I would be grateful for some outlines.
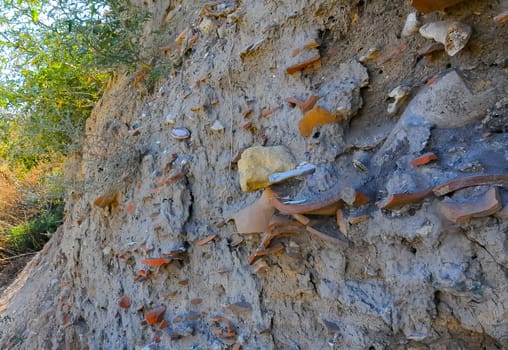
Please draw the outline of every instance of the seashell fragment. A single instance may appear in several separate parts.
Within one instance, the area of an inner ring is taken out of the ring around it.
[[[165,121],[165,123],[169,125],[174,125],[176,121],[176,118],[174,114],[170,113],[166,116]]]
[[[369,48],[366,53],[358,57],[358,61],[362,63],[365,63],[371,61],[375,59],[379,56],[380,50],[377,48]]]
[[[224,131],[225,130],[225,126],[223,124],[220,120],[215,120],[215,121],[211,127],[211,130],[215,132],[220,133]]]
[[[390,115],[395,115],[398,111],[400,107],[410,94],[411,88],[406,86],[398,86],[392,90],[388,95],[389,98],[393,98],[394,102],[388,104],[387,111]]]
[[[416,12],[412,12],[407,16],[406,21],[402,30],[401,35],[401,36],[406,37],[410,36],[418,32],[419,27],[420,28],[421,24],[419,20],[418,19],[417,14]]]
[[[171,133],[172,137],[179,140],[183,140],[189,138],[191,133],[190,132],[187,128],[181,127],[175,127],[171,129]]]
[[[419,31],[422,36],[428,39],[432,39],[445,45],[445,50],[449,56],[453,56],[465,47],[472,34],[472,29],[469,25],[456,21],[438,21],[436,22],[428,23],[421,27]]]

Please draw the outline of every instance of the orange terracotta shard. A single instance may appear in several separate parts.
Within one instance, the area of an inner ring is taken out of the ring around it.
[[[128,204],[127,202],[125,209],[126,207],[126,211],[129,215],[133,215],[135,213],[136,207],[134,203],[130,202]]]
[[[274,209],[270,201],[270,192],[265,191],[261,197],[256,202],[249,206],[240,210],[232,216],[235,222],[238,233],[249,233],[264,232],[269,224],[270,220],[274,213]]]
[[[343,211],[340,209],[339,208],[336,212],[336,220],[339,230],[343,235],[347,237],[348,234],[347,229],[346,223],[344,217]]]
[[[445,9],[446,8],[457,4],[465,0],[412,0],[412,4],[415,9],[420,12],[424,13],[428,13],[433,11]]]
[[[321,61],[321,59],[320,55],[317,55],[308,60],[305,61],[299,64],[294,65],[287,68],[286,71],[289,74],[293,74]]]
[[[190,302],[193,305],[198,305],[202,303],[203,301],[203,299],[199,298],[193,298],[195,299],[191,299]]]
[[[455,223],[463,223],[468,221],[473,218],[485,217],[495,213],[501,209],[501,205],[497,188],[492,188],[484,194],[478,197],[472,198],[466,202],[440,202],[438,205],[440,212],[449,220]]]
[[[201,247],[202,246],[203,246],[214,240],[217,236],[217,234],[212,234],[197,242],[196,245]]]
[[[254,272],[258,275],[262,275],[267,273],[269,269],[269,266],[265,260],[260,260],[256,262],[254,266]]]
[[[276,254],[284,251],[284,247],[281,243],[271,248],[261,249],[256,250],[253,254],[249,257],[248,264],[251,265],[257,260],[262,257],[272,254]]]
[[[236,332],[231,321],[225,317],[221,316],[216,316],[212,318],[212,320],[224,326],[213,330],[212,331],[213,334],[218,335],[225,338],[232,338],[236,336]]]
[[[350,218],[349,221],[350,224],[353,225],[360,223],[367,220],[370,217],[367,215],[360,215],[362,216],[354,217]]]
[[[316,106],[306,113],[303,117],[299,122],[298,127],[300,132],[303,137],[309,137],[312,133],[314,127],[319,126],[338,121],[343,120],[343,119],[340,115],[336,115],[331,113],[322,107]]]
[[[276,107],[271,109],[267,109],[262,111],[261,115],[263,118],[267,118],[268,116],[281,109],[280,105],[279,107]]]
[[[151,325],[157,324],[158,322],[162,321],[166,308],[164,305],[159,305],[161,306],[156,307],[145,313],[145,318],[148,324]]]
[[[94,205],[99,207],[103,209],[107,207],[112,208],[117,207],[119,203],[119,193],[117,190],[113,190],[108,193],[104,195],[99,197],[94,201]]]
[[[437,155],[436,154],[432,152],[428,152],[419,157],[416,158],[411,161],[411,165],[414,167],[425,165],[433,161],[438,159]]]
[[[285,101],[293,105],[298,106],[300,110],[304,113],[312,109],[320,97],[313,95],[306,100],[307,101],[302,101],[298,99],[294,98],[286,98]]]
[[[118,305],[120,308],[127,309],[131,306],[131,300],[129,296],[127,295],[125,295],[119,300]]]
[[[269,247],[272,241],[277,238],[284,237],[292,236],[296,234],[304,234],[306,231],[305,225],[302,224],[296,221],[280,220],[274,221],[276,222],[271,222],[267,229],[266,235],[262,238],[261,246],[266,248]]]
[[[141,262],[142,265],[145,265],[153,267],[160,267],[171,262],[173,260],[166,258],[150,258],[146,259],[142,259]]]
[[[421,201],[427,197],[432,194],[432,189],[431,188],[421,191],[412,193],[408,193],[392,194],[387,198],[377,204],[378,208],[383,209],[389,209],[400,206],[409,204],[413,204]]]
[[[317,201],[300,204],[285,204],[279,200],[280,196],[271,189],[267,188],[264,193],[269,199],[269,203],[283,214],[304,214],[327,215],[333,215],[339,207],[343,206],[344,202],[342,201],[340,193],[334,193]]]
[[[508,174],[493,174],[491,175],[479,175],[458,179],[447,182],[441,185],[437,186],[432,189],[435,195],[442,196],[460,189],[468,187],[484,185],[501,185],[508,186]]]
[[[508,21],[508,11],[505,11],[494,17],[494,21],[499,24],[507,23]]]

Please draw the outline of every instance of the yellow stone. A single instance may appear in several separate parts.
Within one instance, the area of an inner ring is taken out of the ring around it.
[[[241,158],[238,162],[238,167],[240,178],[240,186],[243,191],[249,192],[264,188],[269,185],[269,175],[276,172],[282,172],[294,169],[296,166],[296,162],[293,156],[284,146],[272,146],[270,147],[256,146],[247,149],[242,153]]]

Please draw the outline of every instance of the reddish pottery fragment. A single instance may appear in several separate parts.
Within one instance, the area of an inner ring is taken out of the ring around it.
[[[367,215],[361,215],[361,216],[349,218],[349,223],[352,225],[354,225],[362,222],[367,220],[370,217]]]
[[[146,244],[142,244],[140,247],[141,250],[143,250],[143,252],[147,253],[151,253],[149,252],[153,251],[154,248],[152,247],[147,246]]]
[[[303,137],[309,137],[312,133],[314,127],[323,125],[334,122],[339,121],[344,119],[342,116],[333,114],[321,107],[317,106],[307,112],[299,122],[298,127],[300,132]]]
[[[500,14],[494,17],[494,21],[498,24],[508,23],[508,11],[505,11]]]
[[[149,258],[147,259],[142,259],[141,262],[142,265],[147,265],[153,267],[158,267],[162,266],[171,262],[173,260],[166,258]]]
[[[165,319],[164,319],[160,322],[159,327],[159,329],[163,329],[169,326],[169,321],[168,321]]]
[[[221,336],[225,338],[231,338],[236,336],[236,332],[231,321],[228,319],[222,316],[216,316],[211,319],[216,322],[225,326],[225,329],[221,328],[219,328],[212,330],[213,334]]]
[[[467,177],[450,181],[438,186],[434,187],[432,190],[436,196],[442,196],[460,189],[474,186],[489,185],[501,185],[508,186],[508,174],[492,174],[490,175],[479,175]]]
[[[320,62],[321,58],[320,55],[316,55],[310,59],[303,62],[299,64],[294,65],[287,68],[286,71],[289,74],[293,74],[306,68],[316,63]]]
[[[184,279],[186,280],[180,280],[178,283],[178,284],[183,286],[187,286],[189,283],[188,279]]]
[[[126,211],[129,215],[133,215],[136,209],[136,207],[134,203],[130,202],[128,204],[127,202],[125,209],[126,207]]]
[[[258,249],[249,257],[248,264],[251,265],[257,260],[262,257],[267,255],[279,253],[283,251],[284,251],[284,247],[281,243],[271,248],[262,249]]]
[[[295,234],[304,234],[306,231],[305,225],[302,224],[296,221],[280,220],[276,220],[273,222],[271,222],[267,229],[266,234],[263,239],[261,243],[261,247],[269,247],[271,241],[277,238],[291,236]],[[278,218],[275,215],[274,218]]]
[[[161,321],[163,317],[166,310],[166,307],[163,305],[159,305],[161,306],[156,307],[145,313],[145,318],[147,322],[149,325],[153,325]]]
[[[391,60],[406,50],[407,46],[407,42],[405,42],[400,45],[388,53],[379,57],[376,62],[380,65],[384,64],[389,61]]]
[[[408,204],[413,204],[421,201],[427,197],[432,194],[432,190],[433,189],[429,188],[422,191],[412,193],[408,193],[392,194],[387,198],[377,203],[378,208],[383,209],[392,209],[392,208]]]
[[[457,4],[465,0],[412,0],[412,6],[418,11],[423,13],[427,13],[438,10],[441,10]]]
[[[256,262],[254,266],[254,271],[257,275],[261,275],[267,273],[269,269],[269,266],[265,260],[260,260]]]
[[[172,291],[174,292],[169,292],[165,293],[162,295],[164,299],[174,299],[178,294],[178,292],[176,291]]]
[[[227,310],[235,314],[239,314],[249,312],[251,312],[253,309],[251,304],[247,302],[243,301],[239,302],[237,302],[229,305],[225,307]]]
[[[265,191],[257,201],[251,205],[242,209],[231,216],[234,220],[238,233],[249,233],[264,232],[266,229],[274,212],[274,208],[271,204],[270,200],[271,193],[266,191]]]
[[[428,152],[412,160],[411,163],[412,166],[415,167],[421,166],[429,163],[432,161],[437,160],[438,158],[436,154],[432,152]]]
[[[203,301],[203,299],[199,298],[193,298],[195,299],[191,299],[190,302],[193,305],[198,305],[202,303]]]
[[[116,190],[112,190],[106,194],[97,198],[94,202],[94,205],[99,207],[103,209],[107,207],[117,207],[119,203],[119,192]]]
[[[131,300],[129,296],[127,295],[125,295],[119,300],[118,305],[120,308],[127,309],[131,306]]]
[[[443,201],[438,204],[438,207],[441,213],[449,220],[455,223],[463,223],[468,221],[473,218],[485,217],[495,213],[501,209],[501,205],[497,188],[492,188],[484,194],[478,197],[471,198],[468,202],[451,202]]]
[[[193,311],[189,311],[187,314],[187,320],[192,321],[194,321],[200,318],[201,316],[201,314],[197,312]]]
[[[338,192],[334,192],[328,195],[320,200],[314,202],[299,204],[285,204],[280,201],[280,195],[279,195],[271,189],[267,188],[263,195],[266,195],[269,200],[270,205],[274,207],[278,210],[283,214],[319,214],[315,211],[325,208],[327,212],[332,210],[334,206],[336,208],[328,215],[333,215],[339,207],[344,204],[341,198],[341,194]],[[326,215],[327,214],[319,213],[322,215]]]
[[[347,229],[346,223],[344,217],[343,211],[340,209],[339,208],[336,212],[336,219],[339,230],[343,235],[347,237],[348,234]]]
[[[217,236],[217,234],[212,234],[197,242],[196,245],[201,247],[214,240]]]
[[[273,113],[279,110],[280,109],[281,109],[280,105],[279,107],[276,107],[271,109],[263,110],[261,114],[262,117],[265,118],[272,114]]]
[[[231,350],[241,350],[242,348],[241,344],[237,343],[236,343],[232,346]]]
[[[319,99],[320,97],[313,95],[306,100],[307,101],[302,101],[295,98],[286,98],[285,101],[293,105],[297,105],[302,112],[303,113],[305,113],[313,108],[316,103]]]
[[[304,225],[308,225],[310,221],[311,220],[307,217],[301,214],[292,214],[293,218],[299,222],[300,223]]]

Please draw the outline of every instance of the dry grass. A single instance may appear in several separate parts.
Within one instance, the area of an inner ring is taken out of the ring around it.
[[[23,174],[10,169],[4,164],[0,164],[0,261],[8,257],[15,255],[17,253],[10,249],[8,244],[9,236],[6,232],[13,228],[26,222],[36,216],[45,205],[59,194],[49,179],[48,175],[54,174],[56,169],[54,165],[50,164],[43,164]]]

